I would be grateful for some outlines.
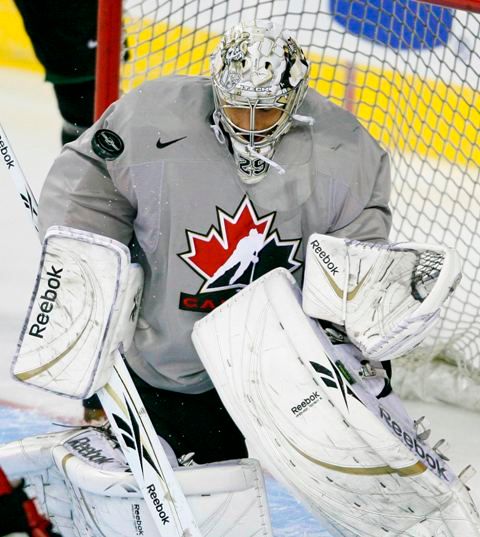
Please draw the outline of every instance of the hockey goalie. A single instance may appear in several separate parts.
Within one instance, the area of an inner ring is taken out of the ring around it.
[[[390,246],[312,235],[308,245],[303,296],[289,272],[278,268],[255,282],[195,325],[193,341],[228,411],[242,431],[253,454],[263,466],[329,526],[333,535],[375,537],[386,534],[411,537],[480,535],[478,514],[463,482],[454,475],[441,454],[426,443],[428,432],[410,419],[390,389],[386,359],[408,353],[434,323],[440,309],[459,279],[458,265],[453,251],[421,245]],[[26,439],[0,447],[0,464],[11,478],[25,477],[27,494],[36,498],[40,511],[51,518],[55,530],[66,536],[155,535],[156,530],[118,443],[108,428],[88,428]],[[254,458],[177,468],[175,473],[204,535],[236,537],[272,534],[261,470]],[[95,296],[98,316],[91,329],[101,323],[101,298],[108,297],[106,266],[100,255],[109,241],[86,233],[61,228],[51,230],[46,238],[39,282],[66,277],[62,295],[58,289],[55,302],[61,311],[66,297],[74,294],[88,302],[88,292]],[[60,373],[46,352],[22,344],[13,369],[18,377],[43,387],[51,383],[71,396],[86,396],[103,381],[81,380],[106,378],[110,362],[104,358],[88,368],[88,358],[80,365],[79,349],[88,349],[87,337],[79,347],[67,344]],[[25,373],[25,366],[34,355],[49,365]],[[36,333],[38,322],[34,308],[25,327]],[[105,277],[96,288],[86,285],[99,273]],[[136,294],[132,293],[120,310],[129,312]],[[116,323],[127,336],[126,321],[120,315]],[[171,465],[179,464],[164,441]],[[326,331],[312,316],[330,322]],[[114,346],[122,339],[116,330],[111,338]],[[47,294],[39,283],[37,296]],[[68,333],[60,330],[53,339]]]
[[[478,537],[478,514],[461,479],[457,478],[439,453],[427,444],[427,429],[411,420],[389,387],[389,360],[408,353],[434,324],[459,275],[455,256],[447,250],[423,245],[384,245],[390,228],[388,156],[353,117],[308,89],[308,62],[293,36],[265,21],[236,25],[221,41],[212,59],[212,81],[199,77],[167,77],[152,81],[120,98],[79,140],[66,146],[47,177],[40,202],[39,228],[44,240],[40,270],[12,369],[16,379],[79,400],[99,393],[112,427],[78,429],[22,440],[0,448],[0,463],[9,479],[24,477],[28,496],[36,498],[38,508],[64,537],[158,535],[165,537],[252,537],[272,535],[262,473],[253,457],[329,526],[333,536]],[[303,297],[298,287],[304,251],[306,255]],[[132,251],[144,269],[130,261]]]

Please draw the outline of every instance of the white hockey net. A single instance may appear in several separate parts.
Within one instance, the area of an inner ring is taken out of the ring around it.
[[[426,399],[436,398],[480,408],[480,118],[480,14],[405,0],[236,0],[130,0],[125,2],[124,32],[130,59],[122,68],[122,90],[127,91],[144,80],[173,73],[208,74],[209,56],[225,29],[242,19],[269,18],[294,31],[312,64],[311,85],[334,102],[352,111],[390,153],[392,161],[394,226],[392,240],[440,243],[457,249],[463,261],[463,280],[433,336],[396,376],[402,391]],[[468,6],[480,9],[480,0],[469,0]],[[432,383],[427,387],[423,381],[431,379]],[[450,0],[449,5],[463,3]]]

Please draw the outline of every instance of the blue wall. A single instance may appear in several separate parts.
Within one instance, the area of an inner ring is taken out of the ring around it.
[[[335,20],[353,34],[396,49],[417,49],[432,48],[445,45],[447,43],[452,26],[453,15],[451,10],[444,8],[421,3],[411,0],[369,0],[367,4],[366,0],[330,0],[330,8]],[[402,33],[401,28],[405,20],[407,22]]]

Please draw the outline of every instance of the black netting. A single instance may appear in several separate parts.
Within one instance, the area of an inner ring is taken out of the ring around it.
[[[415,299],[421,302],[427,297],[437,280],[443,265],[444,259],[444,255],[440,253],[432,251],[423,251],[417,255],[417,260],[415,268],[411,275],[411,280],[410,282],[412,293]]]

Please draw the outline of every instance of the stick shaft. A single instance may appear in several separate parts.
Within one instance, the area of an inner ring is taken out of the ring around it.
[[[108,384],[98,392],[100,400],[143,495],[147,505],[158,526],[162,537],[175,537],[179,536],[200,537],[200,533],[187,502],[143,404],[119,351],[116,351],[113,374]]]
[[[2,153],[0,161],[4,164],[5,168],[15,184],[18,193],[25,208],[29,213],[31,219],[36,231],[38,232],[38,203],[28,183],[6,134],[6,133],[1,124],[0,125],[0,146]]]

